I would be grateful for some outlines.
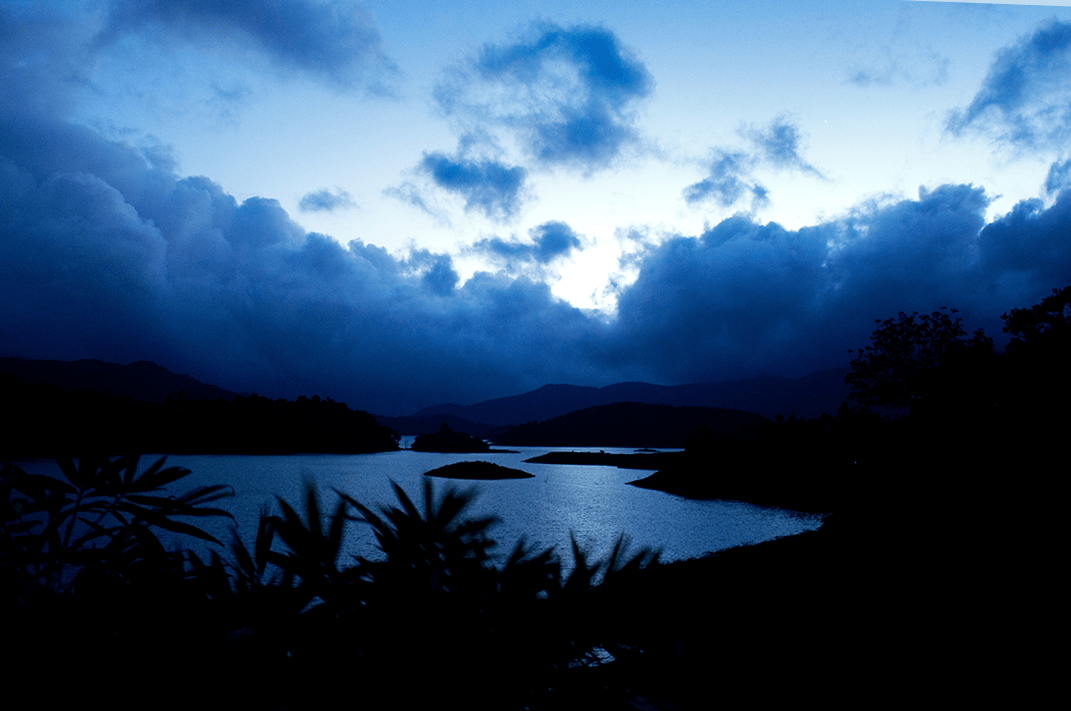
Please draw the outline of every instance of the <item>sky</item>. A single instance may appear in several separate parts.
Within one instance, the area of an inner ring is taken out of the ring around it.
[[[557,383],[598,386],[632,380],[674,385],[774,375],[792,377],[848,364],[848,350],[866,345],[875,320],[947,306],[1001,342],[1001,313],[1033,304],[1071,281],[1071,20],[1070,3],[955,3],[920,0],[772,0],[768,2],[514,2],[390,0],[0,0],[0,355],[57,359],[146,360],[232,390],[278,397],[319,394],[377,414],[400,415],[443,401],[469,404]]]

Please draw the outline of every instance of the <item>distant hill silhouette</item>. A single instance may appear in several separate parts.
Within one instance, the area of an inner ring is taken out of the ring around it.
[[[546,420],[578,410],[621,402],[633,402],[681,407],[717,407],[758,413],[771,419],[782,413],[788,418],[793,411],[800,418],[817,417],[824,413],[835,414],[849,392],[843,381],[847,368],[838,368],[814,373],[800,378],[762,377],[723,383],[702,383],[674,386],[665,386],[639,382],[620,383],[600,388],[568,385],[547,385],[524,394],[485,401],[474,405],[441,404],[419,410],[412,418],[441,420],[447,415],[468,423],[482,423],[493,426],[507,426]],[[407,418],[392,418],[389,425],[400,431],[405,431]],[[476,432],[471,426],[466,426],[466,431]]]
[[[197,380],[187,375],[176,374],[153,362],[139,361],[126,366],[93,359],[66,361],[0,357],[0,371],[17,375],[28,385],[48,384],[54,386],[65,392],[83,391],[98,392],[144,402],[160,404],[171,398],[183,397],[190,400],[215,400],[221,398],[231,402],[237,394]]]
[[[380,424],[409,435],[436,431],[444,420],[455,430],[466,432],[476,437],[494,439],[510,427],[534,421],[544,421],[582,409],[621,402],[633,402],[681,407],[717,407],[758,413],[770,418],[795,412],[801,418],[815,417],[825,412],[835,413],[849,392],[843,382],[847,368],[820,371],[798,379],[764,377],[728,382],[665,386],[639,382],[618,383],[601,388],[556,384],[518,395],[485,401],[474,405],[442,404],[422,409],[410,417],[376,417]],[[238,394],[171,371],[147,360],[125,365],[92,360],[63,361],[0,357],[0,371],[14,374],[28,385],[49,384],[65,392],[92,391],[141,402],[160,404],[174,399],[233,401]]]
[[[0,402],[13,414],[0,443],[0,458],[143,452],[177,453],[268,454],[299,452],[358,453],[397,450],[397,433],[377,423],[373,416],[329,399],[301,397],[294,401],[236,394],[183,375],[176,375],[151,362],[138,362],[127,366],[93,360],[71,362],[0,358]]]
[[[525,424],[511,429],[493,440],[496,445],[526,446],[642,447],[683,448],[687,437],[698,429],[704,428],[715,434],[746,437],[745,429],[755,427],[768,420],[759,414],[721,408],[681,407],[630,402],[622,402],[579,410],[542,422]]]

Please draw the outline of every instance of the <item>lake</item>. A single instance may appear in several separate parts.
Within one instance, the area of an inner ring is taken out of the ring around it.
[[[450,486],[479,492],[469,513],[476,515],[496,515],[502,520],[491,532],[498,545],[494,552],[506,556],[520,537],[540,546],[557,546],[562,554],[568,551],[571,531],[595,555],[605,555],[619,534],[626,534],[634,551],[640,546],[662,549],[662,560],[679,560],[722,549],[764,541],[819,528],[820,516],[726,501],[700,501],[626,485],[651,473],[605,466],[576,466],[527,463],[523,460],[553,451],[599,451],[628,454],[632,449],[522,447],[517,454],[449,454],[403,451],[356,455],[172,455],[166,463],[191,469],[191,475],[177,484],[176,491],[198,484],[230,484],[236,495],[217,504],[234,514],[240,536],[251,546],[261,508],[267,503],[278,513],[276,495],[302,511],[304,482],[313,481],[321,495],[321,509],[332,508],[337,500],[334,490],[345,492],[373,510],[397,503],[390,481],[397,482],[420,507],[423,497],[424,472],[456,462],[482,460],[529,472],[535,478],[480,482],[432,479],[436,493]],[[355,524],[348,528],[345,553],[376,558],[377,548],[369,525]],[[58,468],[50,459],[18,462],[27,471],[58,475]],[[197,522],[225,542],[230,541],[230,522],[204,520]],[[141,459],[141,471],[157,458],[147,455]]]

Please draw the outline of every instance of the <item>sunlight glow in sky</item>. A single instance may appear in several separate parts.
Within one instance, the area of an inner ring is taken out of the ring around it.
[[[666,234],[698,234],[706,225],[737,213],[795,228],[838,214],[875,195],[913,196],[919,186],[951,181],[978,182],[1000,197],[989,210],[1000,215],[1020,198],[1037,196],[1049,165],[1044,159],[994,153],[985,136],[951,140],[944,129],[945,114],[967,101],[980,82],[994,52],[1015,38],[1004,22],[1012,11],[1023,15],[1020,34],[1053,11],[921,6],[896,2],[776,2],[745,10],[722,3],[666,3],[656,13],[608,3],[561,4],[436,3],[372,1],[363,6],[381,33],[381,49],[396,69],[371,77],[338,75],[289,66],[212,32],[194,42],[189,29],[167,31],[179,18],[162,12],[155,22],[124,28],[76,98],[76,119],[136,146],[157,141],[167,148],[181,174],[206,175],[239,200],[255,196],[275,198],[306,229],[325,233],[344,243],[357,238],[400,255],[415,247],[452,253],[463,275],[503,266],[471,251],[472,244],[488,239],[527,240],[530,230],[548,221],[563,221],[584,237],[583,268],[560,264],[540,276],[553,282],[554,292],[578,306],[613,308],[604,287],[623,250],[616,232],[638,226]],[[549,51],[540,84],[519,93],[490,77],[453,110],[438,99],[460,75],[475,83],[470,66],[484,52],[532,41],[550,16],[557,27],[599,27],[650,73],[650,90],[622,95],[621,114],[605,117],[632,134],[597,157],[541,161],[533,154],[519,123],[540,112],[562,111],[566,95],[583,92],[568,57]],[[526,170],[525,191],[509,204],[472,200],[461,182],[450,185],[425,171],[422,161],[429,153],[455,159],[464,153]],[[682,191],[703,179],[718,150],[746,154],[738,178],[768,189],[767,200],[712,196],[689,204]],[[799,163],[760,155],[754,136],[780,121],[793,129],[783,150],[798,152]],[[349,199],[303,211],[301,198],[322,191]],[[370,94],[369,80],[384,82],[385,97]]]
[[[897,0],[776,0],[764,3],[466,2],[407,0],[74,0],[50,2],[2,0],[0,4],[0,168],[7,177],[4,233],[13,273],[1,327],[4,355],[149,359],[230,388],[285,393],[336,387],[358,406],[382,406],[406,380],[403,409],[420,401],[419,389],[460,400],[501,394],[554,379],[596,385],[633,377],[670,382],[827,367],[889,310],[935,308],[951,298],[992,329],[999,313],[1071,280],[1060,259],[1038,247],[1022,248],[1048,266],[1005,269],[987,258],[984,225],[1059,205],[1071,128],[1071,10],[1054,3],[955,3]],[[443,367],[409,383],[400,373],[425,358],[441,359]],[[365,379],[369,360],[400,349],[407,355]],[[96,333],[84,332],[89,302],[100,305]],[[195,333],[221,347],[179,345]],[[927,223],[926,201],[950,201]],[[888,276],[902,258],[920,272]],[[112,341],[135,325],[139,335],[121,347]],[[108,288],[91,280],[94,269],[110,275]],[[872,241],[885,229],[899,247]],[[44,313],[42,288],[55,297]],[[830,325],[851,316],[862,325]],[[844,290],[865,283],[849,302]],[[674,329],[707,334],[683,339]]]

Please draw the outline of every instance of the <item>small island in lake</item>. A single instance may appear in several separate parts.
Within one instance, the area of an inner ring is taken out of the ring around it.
[[[533,474],[485,461],[467,461],[448,465],[426,472],[425,476],[456,479],[489,480],[535,478]]]
[[[454,431],[447,422],[442,422],[439,432],[418,435],[413,442],[411,449],[415,451],[446,453],[515,453],[508,450],[494,450],[483,440],[465,433]]]

